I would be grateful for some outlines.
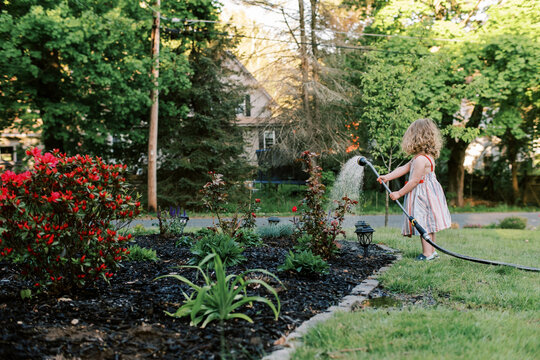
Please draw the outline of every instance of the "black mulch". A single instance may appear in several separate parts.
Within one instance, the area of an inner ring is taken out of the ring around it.
[[[155,249],[161,262],[125,262],[109,285],[101,284],[94,288],[54,297],[39,296],[21,301],[19,291],[24,285],[6,263],[0,263],[0,359],[121,359],[144,358],[175,359],[220,359],[220,334],[217,322],[212,322],[204,329],[190,326],[188,318],[177,319],[166,315],[164,311],[175,312],[182,300],[182,290],[187,291],[188,287],[172,279],[153,280],[157,276],[176,272],[195,280],[195,272],[187,269],[179,270],[175,266],[185,264],[190,255],[188,248],[175,248],[174,242],[161,240],[156,236],[141,236],[136,238],[138,245]],[[372,245],[369,258],[362,258],[363,252],[353,244],[345,243],[339,255],[332,261],[330,274],[319,278],[300,278],[291,274],[277,272],[277,267],[282,264],[290,244],[285,240],[244,251],[248,261],[243,265],[228,270],[236,273],[244,269],[264,268],[279,276],[284,288],[271,279],[264,278],[278,289],[282,308],[278,321],[274,320],[272,312],[266,305],[257,303],[251,308],[240,309],[255,320],[253,324],[241,320],[227,321],[225,331],[227,352],[233,359],[258,359],[279,347],[280,341],[302,322],[336,304],[364,279],[395,258]]]

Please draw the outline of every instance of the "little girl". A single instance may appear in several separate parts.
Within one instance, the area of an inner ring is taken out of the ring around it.
[[[435,242],[435,233],[451,227],[451,219],[443,190],[434,173],[434,159],[439,157],[442,141],[440,133],[435,123],[429,119],[420,119],[413,122],[404,134],[401,145],[404,152],[415,157],[411,161],[388,174],[381,176],[376,180],[387,182],[409,173],[409,181],[398,191],[392,192],[389,196],[393,201],[405,196],[404,206],[408,213],[416,219],[429,235],[433,242]],[[418,255],[417,260],[431,260],[439,257],[434,248],[421,237],[422,247],[422,254]],[[402,232],[404,236],[420,235],[405,216]]]

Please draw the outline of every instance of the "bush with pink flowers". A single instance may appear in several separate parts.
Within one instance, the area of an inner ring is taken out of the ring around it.
[[[126,166],[105,164],[101,158],[79,155],[69,157],[57,151],[43,154],[36,148],[26,153],[33,156],[34,164],[32,170],[17,174],[9,170],[1,174],[0,191],[0,257],[17,264],[23,276],[31,280],[35,288],[66,289],[76,286],[83,286],[99,279],[107,280],[112,277],[118,264],[128,252],[126,243],[130,236],[123,236],[113,229],[111,221],[127,221],[139,213],[140,202],[129,195],[129,187],[125,179]]]

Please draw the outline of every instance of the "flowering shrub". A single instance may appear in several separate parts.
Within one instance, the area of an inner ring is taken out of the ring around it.
[[[299,235],[308,234],[311,238],[310,249],[315,254],[327,259],[333,256],[338,249],[336,239],[339,234],[345,234],[341,227],[345,215],[357,201],[344,197],[340,200],[336,200],[336,208],[332,216],[326,212],[323,206],[324,202],[325,185],[321,182],[322,172],[322,168],[315,163],[316,153],[304,151],[300,160],[307,166],[305,170],[310,176],[306,183],[308,185],[301,209],[302,213],[298,223],[299,225]]]
[[[140,202],[129,195],[125,177],[126,165],[106,165],[101,158],[78,155],[70,157],[57,151],[43,154],[36,148],[26,153],[33,156],[35,163],[32,170],[18,174],[8,171],[1,174],[0,193],[0,257],[21,264],[22,275],[33,280],[35,287],[68,288],[74,286],[81,286],[101,278],[107,280],[112,277],[118,262],[124,259],[128,251],[125,243],[132,235],[122,236],[110,226],[112,220],[123,221],[131,218],[139,213]]]
[[[227,185],[223,179],[223,175],[212,172],[208,172],[212,179],[203,186],[202,192],[203,196],[203,204],[218,218],[218,225],[224,233],[234,238],[237,231],[241,228],[254,228],[256,224],[256,215],[255,211],[259,209],[256,204],[260,203],[260,199],[252,199],[251,193],[247,202],[237,205],[235,213],[228,219],[224,217],[227,210],[228,200]]]

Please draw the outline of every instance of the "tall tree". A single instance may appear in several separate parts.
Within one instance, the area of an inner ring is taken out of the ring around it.
[[[234,65],[237,60],[228,51],[234,49],[235,43],[223,35],[227,30],[208,20],[217,22],[220,8],[216,5],[201,7],[198,0],[167,8],[163,7],[164,15],[171,19],[177,16],[181,19],[188,18],[182,14],[191,13],[189,19],[194,21],[183,23],[169,22],[163,35],[169,44],[164,56],[162,67],[174,67],[174,58],[182,54],[187,54],[190,68],[188,72],[189,88],[181,86],[172,86],[163,91],[161,97],[159,139],[160,149],[158,179],[159,189],[158,198],[160,203],[177,204],[190,208],[200,209],[202,205],[200,198],[199,191],[209,179],[208,171],[220,172],[229,183],[247,179],[250,174],[250,168],[243,156],[244,145],[242,129],[238,126],[236,116],[240,105],[245,101],[246,87],[235,79],[242,78],[235,70]],[[166,83],[176,81],[173,75]],[[197,22],[198,17],[205,22]]]
[[[28,0],[4,3],[0,19],[0,66],[2,70],[0,106],[4,126],[14,124],[21,128],[35,128],[42,131],[42,139],[47,149],[57,148],[68,152],[83,151],[107,157],[115,156],[111,142],[112,137],[130,139],[133,129],[140,124],[142,115],[146,113],[149,105],[149,91],[151,84],[148,77],[149,63],[149,44],[147,40],[151,24],[151,16],[136,3],[125,0],[117,0],[104,3],[97,1],[46,1]]]

